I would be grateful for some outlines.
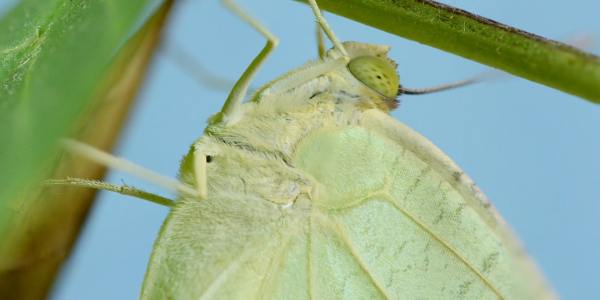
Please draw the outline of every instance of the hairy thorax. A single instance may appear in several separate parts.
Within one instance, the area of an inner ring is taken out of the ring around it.
[[[328,131],[332,131],[351,126],[358,126],[361,109],[338,99],[349,95],[336,95],[326,92],[318,92],[297,110],[285,112],[274,110],[272,106],[250,102],[246,106],[246,117],[231,126],[208,126],[205,135],[195,145],[208,159],[207,169],[209,198],[213,195],[223,199],[221,194],[236,195],[238,199],[260,199],[283,207],[311,205],[318,201],[322,188],[314,176],[301,167],[308,153],[303,152],[305,142]],[[347,109],[342,109],[339,105],[347,105]]]

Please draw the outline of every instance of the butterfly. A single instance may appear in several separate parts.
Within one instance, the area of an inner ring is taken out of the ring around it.
[[[552,298],[553,294],[493,207],[468,176],[428,140],[388,115],[398,106],[397,95],[428,93],[464,85],[476,80],[470,80],[423,90],[401,87],[394,61],[387,56],[389,47],[355,42],[339,42],[313,1],[309,1],[319,24],[334,46],[319,59],[281,76],[258,89],[248,102],[244,102],[251,81],[259,67],[278,43],[268,30],[229,1],[225,1],[231,9],[266,37],[268,42],[233,88],[222,109],[210,119],[203,136],[193,143],[181,164],[179,180],[172,180],[77,142],[67,142],[68,148],[108,166],[127,171],[179,193],[177,201],[130,187],[77,179],[53,182],[110,190],[172,207],[155,244],[142,291],[142,299],[283,298],[382,298],[404,299],[423,298],[513,299]]]

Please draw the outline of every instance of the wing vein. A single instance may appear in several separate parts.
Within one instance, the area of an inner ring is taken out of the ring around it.
[[[290,244],[291,238],[289,234],[283,241],[283,246],[279,247],[278,252],[271,260],[262,281],[261,280],[261,285],[258,290],[256,299],[268,299],[265,296],[266,288],[272,287],[273,276],[274,272],[273,271],[281,268],[281,263],[285,253],[288,248]]]
[[[312,215],[308,218],[307,247],[307,271],[309,294],[309,299],[314,299],[313,292],[314,292],[313,285],[313,277],[312,268],[313,270],[312,262],[313,264],[312,257]]]
[[[447,242],[442,238],[437,235],[424,224],[406,210],[398,205],[396,202],[389,198],[389,196],[383,197],[395,208],[401,213],[409,218],[413,222],[423,230],[434,239],[446,248],[451,253],[455,256],[466,266],[475,274],[481,279],[483,283],[487,286],[501,299],[505,299],[497,288],[472,264],[455,249]]]
[[[251,244],[255,244],[250,241],[244,245],[244,249],[241,254],[228,265],[224,270],[220,272],[214,280],[212,280],[208,286],[202,293],[198,298],[200,300],[213,299],[217,289],[223,285],[227,279],[229,275],[236,271],[242,263],[246,261],[251,255],[255,253],[256,247],[250,247]],[[270,247],[272,243],[266,243],[264,247]],[[263,243],[269,239],[260,239]],[[262,243],[255,243],[260,244]]]
[[[355,260],[359,266],[367,275],[369,279],[381,294],[387,299],[394,299],[388,295],[385,290],[380,283],[376,280],[371,272],[367,267],[366,263],[362,260],[360,255],[358,254],[353,245],[350,241],[344,229],[340,226],[339,222],[333,222],[327,217],[319,218],[330,226],[325,226],[333,229],[333,230],[341,239],[348,248],[352,256]]]
[[[249,255],[250,251],[246,250],[239,256],[221,272],[218,275],[209,285],[198,298],[199,300],[212,299],[214,295],[213,295],[217,290],[226,280],[228,275],[235,271],[241,264]],[[247,249],[249,248],[245,247]]]

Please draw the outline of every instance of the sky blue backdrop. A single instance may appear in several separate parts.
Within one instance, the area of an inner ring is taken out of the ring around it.
[[[455,160],[480,185],[521,238],[560,295],[566,299],[590,299],[598,296],[600,273],[600,150],[600,106],[521,79],[513,78],[448,92],[418,97],[404,97],[402,106],[392,114],[429,138]],[[102,193],[75,252],[54,292],[53,299],[137,299],[154,239],[168,211],[163,207],[109,193]],[[140,97],[139,102],[116,150],[119,155],[166,175],[175,176],[180,158],[194,139],[202,133],[208,115],[217,111],[226,96],[226,92],[210,90],[199,84],[164,55],[159,55]],[[220,6],[216,0],[183,2],[172,19],[167,40],[193,52],[199,62],[224,77],[235,79],[264,44],[263,39]],[[565,39],[584,32],[600,38],[600,2],[593,0],[492,0],[484,1],[446,0],[450,4],[547,37]],[[414,87],[429,86],[470,76],[484,70],[484,66],[335,16],[327,15],[340,39],[393,45],[391,56],[397,60],[404,85]],[[280,46],[258,75],[255,87],[316,56],[313,20],[308,8],[292,1],[240,0],[244,6],[273,30],[281,39]],[[106,180],[138,185],[152,191],[163,192],[124,174],[113,172]]]

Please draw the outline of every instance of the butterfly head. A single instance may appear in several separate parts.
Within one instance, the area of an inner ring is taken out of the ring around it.
[[[390,47],[386,46],[354,42],[344,42],[344,47],[348,53],[350,59],[347,65],[348,72],[359,82],[380,96],[378,100],[382,102],[378,106],[388,110],[392,110],[398,106],[398,102],[396,98],[398,94],[398,89],[400,85],[400,79],[397,70],[397,64],[387,56]],[[330,54],[336,55],[335,51]]]

